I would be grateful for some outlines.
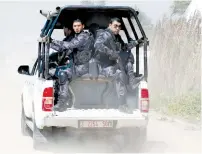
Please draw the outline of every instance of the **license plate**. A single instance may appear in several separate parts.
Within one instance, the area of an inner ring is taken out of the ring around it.
[[[79,121],[79,124],[80,128],[112,128],[113,126],[113,121],[111,120],[83,120]]]

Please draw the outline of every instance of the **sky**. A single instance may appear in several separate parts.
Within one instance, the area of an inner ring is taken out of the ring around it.
[[[66,2],[62,1],[30,1],[17,1],[19,2],[11,1],[0,1],[0,9],[2,13],[0,15],[1,23],[1,27],[0,31],[2,31],[8,35],[14,37],[19,37],[15,35],[12,34],[20,34],[24,33],[25,35],[20,35],[23,37],[27,39],[27,37],[33,37],[31,36],[36,35],[38,36],[39,31],[43,25],[44,24],[44,20],[45,18],[40,15],[39,12],[40,9],[50,10],[54,9],[57,5],[61,6],[69,4],[78,4],[81,2],[77,0],[73,0],[75,1],[70,1]],[[170,6],[172,3],[172,1],[131,1],[114,1],[110,0],[112,1],[107,1],[107,5],[125,5],[134,6],[136,5],[140,10],[144,12],[151,18],[153,23],[155,23],[164,13],[168,11]],[[10,33],[11,28],[12,29],[12,33]],[[10,39],[9,36],[8,39]]]
[[[158,19],[162,17],[163,14],[168,12],[173,1],[171,0],[149,0],[145,1],[147,0],[141,0],[143,1],[139,0],[134,1],[132,0],[127,0],[125,1],[119,1],[118,0],[118,5],[137,6],[142,12],[145,12],[148,17],[151,18],[152,22],[155,23]],[[109,1],[108,3],[111,5],[115,5],[117,2],[117,1]]]
[[[10,0],[4,1],[0,1],[0,8],[1,12],[0,17],[1,21],[0,28],[0,35],[1,33],[0,42],[1,42],[0,51],[1,54],[0,61],[4,61],[8,64],[12,63],[13,60],[21,62],[24,61],[29,62],[28,56],[35,55],[36,57],[37,51],[37,39],[39,35],[40,31],[44,24],[45,20],[43,16],[39,14],[39,9],[52,10],[57,6],[61,6],[71,4],[79,4],[80,2],[79,0],[69,1],[46,1],[48,0],[40,1],[15,1],[17,0],[9,1]],[[167,1],[163,0],[163,1],[133,1],[116,1],[107,1],[106,5],[122,5],[137,6],[140,10],[144,12],[151,18],[154,24],[162,15],[168,11],[170,6],[173,2],[171,0]],[[18,54],[22,55],[20,60]]]

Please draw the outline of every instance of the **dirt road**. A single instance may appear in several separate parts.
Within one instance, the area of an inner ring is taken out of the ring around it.
[[[57,153],[80,152],[111,152],[109,144],[105,142],[99,142],[95,140],[88,140],[81,142],[75,139],[67,139],[63,135],[63,140],[67,140],[60,143],[56,149],[47,151],[40,152],[36,152],[32,150],[32,141],[31,137],[22,137],[20,133],[20,94],[20,90],[17,86],[21,85],[17,81],[19,77],[12,78],[12,79],[5,75],[4,77],[4,81],[1,80],[1,97],[0,120],[1,121],[0,134],[1,138],[0,139],[1,146],[0,147],[0,153],[5,154],[11,152],[27,153],[25,154],[31,153],[35,154],[39,153],[46,154]],[[201,151],[200,147],[201,143],[201,134],[200,130],[192,130],[186,125],[184,125],[174,122],[158,120],[158,116],[155,112],[151,112],[148,130],[148,141],[144,148],[143,152],[158,152],[162,153],[167,152],[181,152],[200,153]],[[5,81],[9,81],[10,83],[6,85]]]

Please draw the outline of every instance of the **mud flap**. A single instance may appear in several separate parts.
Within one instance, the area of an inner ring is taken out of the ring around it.
[[[23,106],[22,104],[21,115],[21,134],[24,136],[29,136],[29,128],[26,123],[26,119]]]
[[[44,150],[49,148],[46,148],[51,146],[47,146],[53,141],[53,133],[52,129],[53,131],[52,127],[45,127],[42,129],[38,129],[36,125],[35,118],[33,118],[33,148],[36,150]],[[32,105],[33,113],[33,117],[35,117],[34,106],[35,105]]]
[[[33,128],[33,148],[36,150],[43,150],[48,149],[46,148],[50,146],[48,146],[53,140],[52,129],[51,127],[45,128],[41,129],[43,130],[38,129],[34,121],[33,123],[34,127]]]

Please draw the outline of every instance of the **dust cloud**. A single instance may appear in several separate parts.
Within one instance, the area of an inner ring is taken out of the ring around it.
[[[1,72],[0,89],[1,96],[0,119],[1,123],[0,132],[1,139],[0,140],[0,153],[32,153],[41,154],[81,152],[113,152],[117,150],[117,152],[124,142],[120,136],[116,136],[115,142],[104,139],[100,140],[97,138],[87,137],[82,139],[77,137],[69,137],[68,134],[61,134],[57,136],[58,140],[57,144],[51,144],[49,148],[38,152],[33,151],[31,134],[27,137],[23,137],[20,132],[20,114],[21,106],[20,97],[23,86],[23,77],[17,74],[18,65],[25,64],[33,65],[36,56],[37,46],[36,40],[42,25],[44,24],[44,18],[35,11],[43,8],[47,9],[55,7],[55,3],[49,3],[48,7],[46,2],[39,3],[41,4],[24,2],[1,2],[0,6],[1,12],[0,17],[2,22],[0,27],[1,35],[0,40],[1,44],[0,49],[0,68]],[[162,153],[167,152],[191,152],[202,153],[200,148],[201,142],[200,137],[201,133],[200,130],[188,127],[187,125],[179,124],[175,122],[167,120],[165,121],[158,120],[159,115],[151,111],[148,129],[148,141],[144,147],[142,152],[158,152]],[[130,151],[125,146],[123,151]],[[58,4],[66,4],[61,2]]]

